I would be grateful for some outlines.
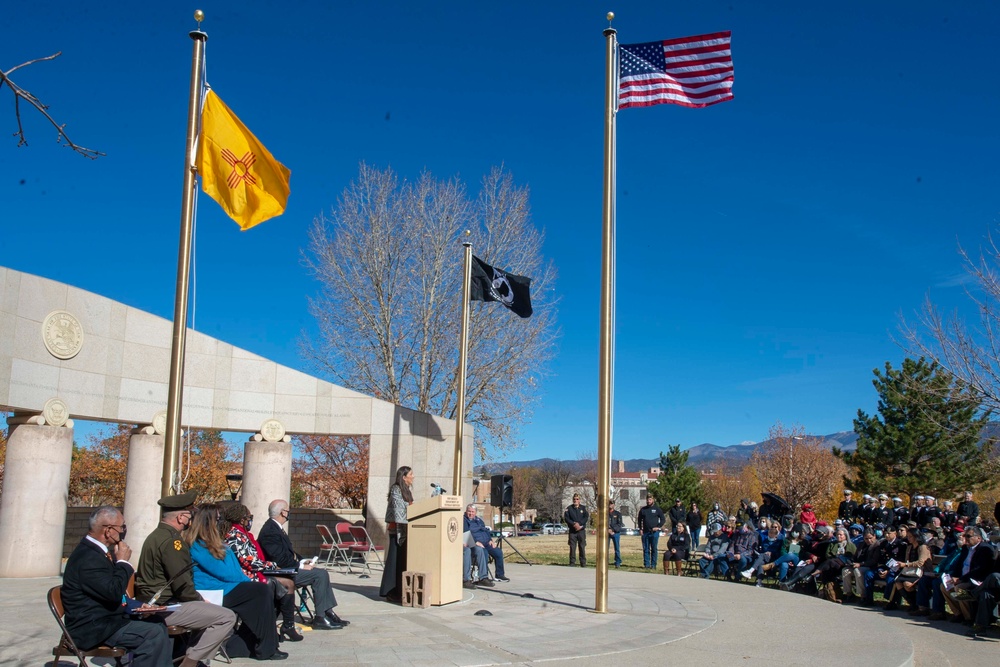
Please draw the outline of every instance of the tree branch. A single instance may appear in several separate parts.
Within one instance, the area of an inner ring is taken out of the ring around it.
[[[76,152],[90,159],[95,159],[106,154],[99,151],[81,146],[73,142],[65,131],[65,124],[60,124],[47,112],[48,106],[44,104],[33,94],[17,85],[14,81],[10,79],[10,74],[22,68],[38,62],[52,60],[61,55],[61,51],[51,55],[31,60],[16,66],[5,72],[0,71],[0,88],[6,83],[14,95],[15,116],[18,129],[13,135],[18,137],[18,147],[29,145],[25,135],[21,116],[20,101],[24,100],[30,104],[44,116],[57,130],[57,142],[62,143]]]

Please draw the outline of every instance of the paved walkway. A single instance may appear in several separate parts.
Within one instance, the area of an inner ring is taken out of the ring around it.
[[[899,665],[971,667],[1000,664],[1000,641],[965,639],[965,626],[947,623],[929,624],[902,614],[886,615],[880,611],[836,605],[805,596],[723,582],[639,572],[610,572],[609,614],[593,614],[594,570],[553,566],[529,566],[510,563],[506,570],[512,581],[492,589],[467,590],[461,603],[422,610],[389,605],[376,597],[377,580],[331,572],[339,603],[338,612],[353,623],[345,630],[307,633],[305,641],[281,646],[290,652],[286,667],[339,664],[421,666],[525,665],[572,659],[574,665],[591,666],[641,662],[644,667],[663,664],[767,666],[895,667]],[[44,600],[46,590],[60,581],[55,579],[0,580],[0,665],[51,665],[51,650],[58,633]],[[236,665],[256,664],[250,660],[235,660]],[[474,615],[484,609],[492,616]]]

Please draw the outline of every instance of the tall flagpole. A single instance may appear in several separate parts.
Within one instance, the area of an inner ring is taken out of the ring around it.
[[[454,466],[452,494],[462,496],[461,486],[462,464],[466,394],[466,374],[470,302],[471,262],[472,257],[471,242],[465,241],[463,245],[464,249],[464,259],[461,310],[461,328],[459,350],[458,388],[456,412],[456,426],[454,460]]]
[[[615,102],[617,95],[616,31],[609,26],[603,33],[606,38],[605,116],[604,129],[604,174],[602,220],[602,272],[600,318],[599,388],[597,480],[596,568],[595,612],[606,613],[608,596],[608,505],[610,486],[610,470],[612,409],[611,396],[613,351],[612,346],[613,308],[613,242],[615,187],[615,151],[616,133]],[[609,23],[615,17],[610,11],[607,15]]]
[[[207,34],[196,29],[188,34],[194,40],[189,99],[189,105],[182,200],[180,234],[169,382],[161,492],[164,496],[180,492],[180,480],[176,475],[179,465],[180,451],[181,412],[183,396],[183,384],[193,220],[196,181],[194,164],[202,87],[201,75],[203,70],[205,47]],[[205,15],[199,9],[195,14],[195,20],[200,24]]]

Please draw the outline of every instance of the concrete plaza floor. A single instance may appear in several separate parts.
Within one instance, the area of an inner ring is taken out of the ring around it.
[[[928,622],[904,614],[832,604],[818,599],[749,585],[649,573],[612,571],[609,576],[609,614],[593,614],[595,571],[589,569],[509,563],[506,571],[512,581],[490,589],[465,590],[463,601],[439,608],[411,609],[389,604],[377,598],[378,576],[366,578],[330,571],[339,602],[338,612],[353,623],[344,630],[307,632],[304,642],[281,644],[291,655],[281,663],[289,667],[342,664],[419,666],[528,665],[544,662],[572,660],[574,665],[640,664],[644,666],[674,664],[700,665],[882,667],[1000,664],[1000,639],[972,640],[964,637],[965,625]],[[58,631],[45,602],[45,594],[60,578],[0,580],[0,665],[50,665]],[[253,660],[234,660],[237,665],[255,664]],[[481,609],[493,615],[476,616]]]

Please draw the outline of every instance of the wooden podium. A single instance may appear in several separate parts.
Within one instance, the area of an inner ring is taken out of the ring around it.
[[[430,605],[441,605],[459,601],[462,597],[463,555],[463,502],[461,496],[440,495],[423,500],[414,502],[408,507],[407,552],[407,571],[429,573],[430,594]]]

